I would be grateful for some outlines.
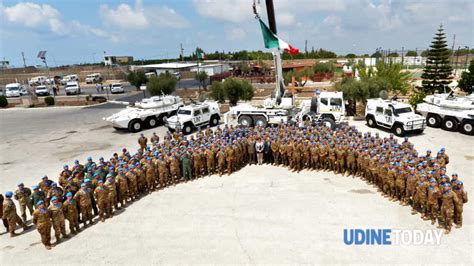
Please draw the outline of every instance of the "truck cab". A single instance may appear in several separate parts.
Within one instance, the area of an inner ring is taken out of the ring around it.
[[[295,116],[295,119],[299,121],[303,120],[305,121],[307,120],[315,122],[323,122],[323,124],[329,127],[333,127],[337,124],[345,123],[346,118],[345,115],[345,107],[342,92],[321,92],[316,94],[311,100],[306,100],[302,101],[299,107],[299,110]]]
[[[409,104],[394,101],[384,100],[379,98],[377,99],[369,99],[366,106],[366,119],[368,127],[377,127],[377,126],[389,129],[398,136],[404,136],[408,132],[422,133],[426,127],[425,119],[421,116],[415,113]]]

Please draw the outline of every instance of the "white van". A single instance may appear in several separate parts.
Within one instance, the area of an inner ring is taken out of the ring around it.
[[[8,97],[18,97],[23,96],[28,94],[27,90],[26,89],[22,84],[18,83],[10,83],[12,84],[7,84],[5,88],[5,96]]]
[[[69,82],[71,82],[75,81],[79,82],[79,78],[78,75],[74,74],[70,74],[72,75],[67,75],[63,77],[61,82],[62,82],[63,85],[65,85]]]
[[[87,75],[85,80],[86,84],[91,84],[98,83],[102,82],[102,75],[99,73],[95,73]]]
[[[47,77],[45,76],[39,76],[35,77],[32,77],[29,81],[29,85],[31,86],[42,85],[46,83],[47,79]]]

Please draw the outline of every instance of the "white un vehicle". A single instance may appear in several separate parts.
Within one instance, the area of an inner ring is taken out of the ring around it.
[[[133,132],[141,131],[144,127],[152,128],[165,123],[168,118],[169,117],[174,115],[180,107],[184,106],[182,99],[178,96],[166,95],[164,96],[156,96],[142,100],[141,102],[133,103],[126,102],[110,101],[112,103],[116,103],[128,105],[124,110],[103,119],[111,124],[115,129],[127,129]]]
[[[426,126],[425,118],[415,113],[414,112],[409,104],[394,101],[379,99],[369,99],[366,106],[366,113],[365,118],[369,127],[375,127],[377,126],[390,129],[398,136],[404,136],[408,132],[422,133]]]
[[[214,101],[205,101],[201,103],[195,103],[180,108],[175,116],[169,117],[166,122],[168,129],[172,132],[178,130],[182,130],[183,134],[189,134],[195,129],[199,127],[206,126],[215,126],[219,124],[220,118],[220,108],[218,103]]]
[[[424,98],[424,102],[417,105],[416,111],[426,117],[427,125],[431,127],[441,127],[446,130],[451,131],[460,130],[463,134],[474,135],[474,95],[462,96],[457,96],[452,93],[447,94],[436,94],[427,96]]]

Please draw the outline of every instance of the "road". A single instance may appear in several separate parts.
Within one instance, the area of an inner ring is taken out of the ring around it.
[[[13,239],[0,235],[0,264],[55,264],[60,263],[83,264],[323,264],[422,264],[428,263],[473,265],[474,261],[472,250],[474,242],[473,203],[464,205],[464,226],[448,235],[443,235],[439,246],[412,245],[372,246],[345,246],[342,239],[344,228],[381,228],[431,230],[436,228],[416,215],[410,215],[410,209],[382,197],[375,187],[369,185],[357,178],[345,177],[327,172],[303,171],[298,174],[281,167],[263,166],[248,166],[231,176],[210,176],[153,193],[129,205],[110,220],[95,225],[48,251],[42,246],[37,232],[31,231]],[[107,108],[56,108],[0,110],[0,170],[1,174],[0,191],[13,190],[20,181],[28,186],[37,183],[45,173],[55,181],[62,166],[78,158],[82,163],[87,156],[108,156],[124,147],[134,153],[139,135],[115,130],[100,119],[124,107],[107,104]],[[448,173],[458,172],[471,199],[474,192],[473,170],[474,150],[474,137],[428,128],[423,135],[410,136],[420,154],[429,149],[436,151],[445,146],[450,157]],[[367,128],[364,122],[350,122],[364,132],[379,132],[382,137],[388,136],[388,132]],[[163,127],[143,131],[149,137],[154,130],[162,137],[167,130]]]

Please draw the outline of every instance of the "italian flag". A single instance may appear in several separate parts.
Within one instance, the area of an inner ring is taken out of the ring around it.
[[[264,22],[260,19],[259,20],[263,36],[265,47],[266,48],[278,48],[283,50],[291,54],[292,55],[298,54],[299,50],[281,39],[270,30]]]
[[[197,58],[201,60],[206,59],[207,59],[207,57],[204,52],[201,48],[197,48],[196,51]]]

